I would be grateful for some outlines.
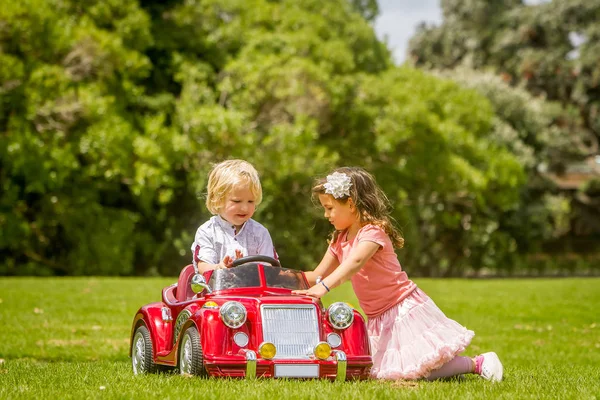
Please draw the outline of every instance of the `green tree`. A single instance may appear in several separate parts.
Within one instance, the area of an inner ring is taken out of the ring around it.
[[[3,59],[0,69],[0,126],[1,182],[2,186],[0,223],[2,231],[0,246],[3,273],[70,274],[133,274],[138,259],[143,243],[153,248],[159,242],[150,229],[138,229],[145,225],[161,225],[169,217],[165,209],[174,186],[171,168],[172,153],[160,144],[172,140],[165,135],[157,136],[151,128],[154,117],[145,114],[149,101],[142,85],[152,67],[144,51],[151,45],[150,19],[136,4],[104,1],[77,2],[29,0],[7,4],[0,9],[0,55]]]
[[[213,163],[228,158],[244,158],[256,165],[262,177],[264,200],[255,217],[269,228],[284,265],[299,268],[313,268],[324,252],[331,227],[309,198],[312,179],[338,165],[359,165],[373,171],[395,205],[394,214],[407,236],[407,248],[399,253],[408,270],[429,275],[456,275],[470,268],[494,267],[514,254],[515,230],[497,222],[520,208],[527,166],[519,161],[528,154],[527,147],[508,146],[497,138],[496,103],[445,79],[408,68],[394,68],[387,48],[377,38],[369,21],[377,10],[373,1],[216,0],[120,2],[115,0],[63,1],[27,0],[0,8],[0,219],[1,274],[175,274],[191,259],[190,248],[196,228],[209,217],[203,203],[207,174]]]
[[[482,97],[473,91],[462,89],[454,83],[436,78],[411,69],[391,69],[378,77],[367,77],[362,83],[352,108],[355,114],[362,116],[360,123],[370,127],[361,139],[363,151],[353,150],[354,160],[366,159],[395,205],[395,216],[403,225],[406,238],[406,269],[425,275],[458,275],[468,269],[478,270],[485,267],[494,267],[511,258],[515,245],[514,238],[501,229],[497,221],[506,213],[517,207],[519,203],[518,190],[524,183],[523,167],[511,152],[491,140],[493,113],[490,104]]]
[[[321,95],[323,103],[336,95],[338,76],[364,71],[375,73],[390,66],[389,52],[376,38],[372,29],[349,1],[321,2],[218,1],[121,3],[113,0],[80,2],[30,0],[5,6],[0,12],[0,88],[1,218],[0,252],[3,256],[2,273],[71,274],[126,274],[148,272],[174,273],[189,256],[186,252],[196,227],[207,217],[201,200],[210,163],[233,157],[248,158],[263,172],[266,193],[263,219],[267,225],[289,227],[280,235],[290,238],[281,253],[303,254],[311,235],[291,235],[295,227],[307,225],[289,217],[289,204],[318,170],[323,170],[322,163],[333,163],[337,155],[325,151],[315,140],[320,124],[327,124],[327,110],[319,110],[322,103],[312,104],[314,95]],[[311,209],[310,201],[303,196],[302,210]],[[363,12],[375,11],[365,2]]]
[[[570,204],[566,207],[544,207],[544,201],[551,201],[561,190],[550,182],[540,185],[540,180],[549,174],[559,176],[580,166],[580,160],[589,160],[599,153],[600,127],[598,122],[600,62],[598,48],[600,29],[597,22],[600,17],[600,1],[565,0],[544,2],[529,6],[520,1],[487,1],[473,0],[466,2],[442,1],[444,20],[440,26],[422,26],[411,40],[410,51],[412,62],[421,68],[451,71],[467,68],[484,73],[490,71],[514,88],[514,94],[507,97],[516,100],[513,109],[517,111],[506,114],[507,107],[498,102],[511,91],[498,86],[475,84],[496,106],[504,130],[519,133],[533,156],[533,168],[529,169],[529,190],[524,194],[533,209],[558,210],[570,213],[571,229],[564,229],[564,215],[541,220],[555,224],[551,231],[560,232],[562,248],[568,251],[572,238],[578,235],[600,235],[596,221],[600,216],[596,200],[584,186],[572,193],[563,191],[559,196]],[[521,241],[524,248],[557,247],[556,235],[541,234],[542,229],[536,240]],[[467,79],[464,72],[446,74],[457,78],[463,85],[472,87],[477,73],[470,71]],[[522,96],[522,87],[533,96],[525,103],[517,99]],[[531,115],[542,124],[530,125]],[[520,216],[534,214],[525,208]],[[545,136],[543,142],[535,139],[541,135]],[[589,251],[595,246],[587,246]]]
[[[596,116],[600,93],[596,83],[600,70],[597,48],[599,41],[600,29],[596,23],[600,15],[600,1],[566,0],[545,2],[535,5],[525,5],[521,0],[505,1],[492,1],[472,0],[468,1],[444,0],[442,4],[444,23],[439,26],[422,25],[411,41],[409,52],[416,65],[428,68],[451,69],[463,65],[477,70],[490,68],[513,86],[522,85],[535,96],[541,95],[550,100],[574,107],[581,117],[578,134],[584,135],[581,151],[591,154],[597,153],[600,131]]]

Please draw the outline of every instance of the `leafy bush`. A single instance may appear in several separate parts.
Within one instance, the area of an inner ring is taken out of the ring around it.
[[[398,253],[408,271],[423,275],[458,275],[470,269],[498,268],[512,263],[523,239],[518,235],[535,217],[521,215],[530,162],[524,161],[531,153],[528,135],[540,125],[529,112],[511,108],[507,98],[489,101],[475,90],[462,88],[449,80],[407,68],[393,67],[388,50],[356,8],[369,18],[376,9],[372,2],[235,0],[122,2],[111,0],[86,2],[26,0],[0,8],[0,230],[1,274],[85,275],[176,274],[191,258],[189,250],[196,228],[210,216],[203,205],[207,174],[213,163],[228,158],[245,158],[261,172],[265,198],[255,217],[269,228],[284,265],[309,270],[321,259],[331,227],[309,198],[312,179],[339,165],[359,165],[373,172],[394,205],[394,216],[406,235],[406,248]],[[523,121],[524,130],[499,124],[499,120]],[[504,128],[507,140],[496,136]]]

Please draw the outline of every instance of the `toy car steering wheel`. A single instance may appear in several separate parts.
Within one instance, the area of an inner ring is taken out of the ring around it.
[[[257,262],[262,261],[270,263],[272,266],[276,266],[281,267],[281,265],[279,261],[271,257],[262,255],[255,255],[253,256],[248,256],[236,259],[236,260],[232,262],[231,268],[250,262]]]

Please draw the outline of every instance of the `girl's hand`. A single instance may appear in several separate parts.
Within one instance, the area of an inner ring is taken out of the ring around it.
[[[320,284],[318,284],[306,290],[296,290],[292,291],[292,294],[305,295],[319,299],[325,295],[326,293],[327,295],[327,290],[324,285]]]

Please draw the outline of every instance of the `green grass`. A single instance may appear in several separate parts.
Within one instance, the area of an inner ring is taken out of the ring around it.
[[[130,324],[135,312],[142,304],[160,300],[160,289],[176,280],[171,278],[4,278],[0,279],[0,360],[0,399],[25,398],[103,398],[217,399],[226,398],[253,399],[282,398],[347,399],[396,398],[507,398],[549,398],[598,399],[600,395],[600,279],[466,280],[441,280],[421,279],[416,282],[431,296],[447,315],[476,332],[476,336],[465,354],[470,355],[492,350],[498,353],[505,366],[505,381],[494,384],[473,376],[448,381],[401,384],[375,381],[336,383],[321,381],[267,380],[247,381],[242,380],[190,378],[172,374],[132,376],[128,355]],[[349,286],[345,285],[329,294],[324,303],[342,300],[358,305]]]

